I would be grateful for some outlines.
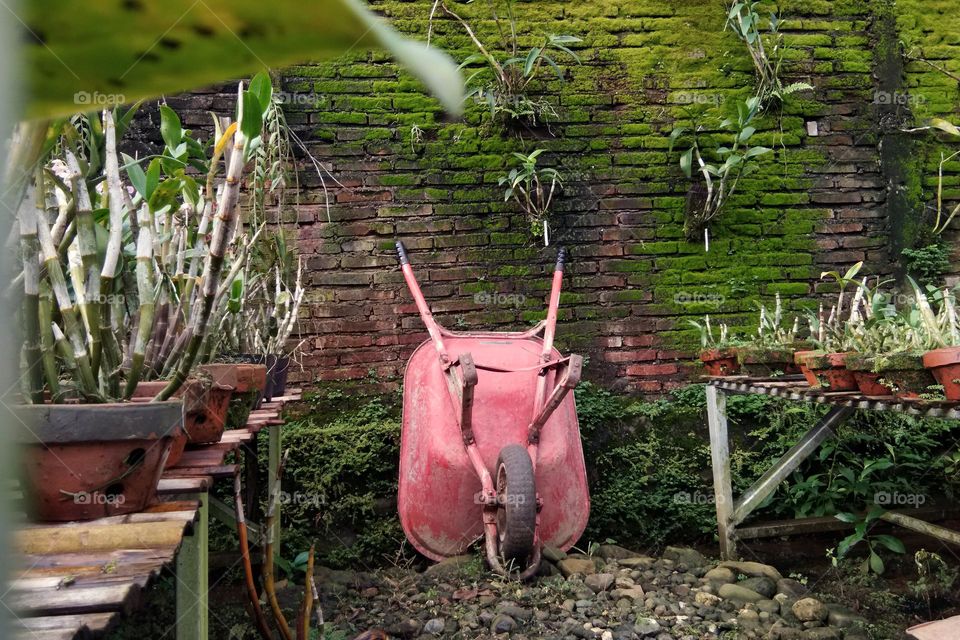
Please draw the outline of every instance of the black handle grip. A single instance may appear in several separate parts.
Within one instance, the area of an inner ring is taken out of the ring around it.
[[[408,264],[409,262],[408,256],[404,244],[399,239],[396,243],[396,247],[400,262],[401,266]]]
[[[566,248],[560,247],[558,251],[556,264],[555,271],[563,271],[564,265],[566,258]]]

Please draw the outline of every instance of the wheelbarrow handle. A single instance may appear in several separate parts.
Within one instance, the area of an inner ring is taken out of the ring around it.
[[[409,264],[409,260],[406,249],[402,241],[396,241],[396,247],[400,262],[401,266]]]
[[[556,264],[555,271],[563,271],[564,266],[566,259],[566,247],[560,247],[558,251]]]

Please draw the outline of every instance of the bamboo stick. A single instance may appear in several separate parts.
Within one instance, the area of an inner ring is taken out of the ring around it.
[[[117,268],[121,259],[123,216],[125,201],[125,191],[120,178],[115,124],[112,111],[106,108],[103,112],[103,126],[105,141],[104,171],[106,180],[109,212],[109,236],[100,276],[100,291],[103,295],[100,308],[101,320],[101,339],[103,343],[109,340],[104,330],[111,332],[115,322],[109,320],[104,327],[104,317],[109,318],[115,307],[110,304],[110,295],[113,291]],[[110,366],[119,366],[119,362],[110,362]]]
[[[191,311],[191,339],[175,373],[169,384],[157,395],[156,400],[165,400],[172,396],[184,382],[196,358],[204,339],[213,306],[229,238],[237,212],[240,183],[244,162],[244,152],[247,141],[239,125],[234,134],[234,145],[227,172],[226,181],[215,219],[212,236],[202,278],[202,289],[201,306],[198,312]],[[243,113],[243,86],[241,82],[238,91],[238,113]]]
[[[78,375],[77,384],[83,394],[90,396],[98,395],[97,383],[92,370],[86,346],[86,340],[77,311],[69,292],[58,254],[47,225],[40,195],[44,193],[43,184],[43,174],[41,170],[37,175],[37,184],[38,203],[34,210],[42,257],[50,284],[63,322],[63,331],[69,341],[73,358],[76,362]]]
[[[139,322],[135,336],[132,341],[131,364],[127,377],[124,398],[129,399],[133,395],[141,375],[143,364],[145,360],[147,344],[152,334],[156,299],[153,256],[154,244],[150,212],[147,204],[142,204],[138,213],[139,235],[137,243],[136,274],[139,303]]]
[[[36,218],[33,212],[36,207],[34,196],[25,198],[18,213],[20,241],[23,269],[23,298],[22,302],[24,334],[23,353],[27,370],[24,378],[27,388],[27,396],[32,403],[41,403],[43,399],[43,385],[44,371],[41,365],[42,349],[41,345],[42,335],[40,329],[40,248]]]

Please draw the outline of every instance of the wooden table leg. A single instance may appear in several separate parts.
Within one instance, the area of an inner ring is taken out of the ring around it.
[[[197,520],[194,525],[193,535],[185,536],[176,560],[176,572],[177,580],[176,595],[177,613],[176,634],[177,640],[208,640],[209,622],[208,584],[209,578],[209,547],[208,543],[209,503],[209,496],[205,493],[198,496],[200,503]]]
[[[281,459],[280,425],[272,424],[267,427],[268,431],[268,496],[273,496],[277,478],[277,472]],[[274,523],[272,532],[264,532],[265,535],[270,535],[273,542],[274,559],[280,555],[281,543],[281,500],[276,506]]]
[[[736,560],[735,526],[732,519],[733,502],[726,406],[726,394],[713,385],[706,385],[706,395],[714,488],[721,558],[725,560]]]

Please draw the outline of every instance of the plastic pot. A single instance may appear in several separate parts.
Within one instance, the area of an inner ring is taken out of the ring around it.
[[[852,371],[847,369],[845,363],[846,353],[833,352],[835,353],[822,353],[813,355],[807,358],[806,364],[811,373],[820,383],[820,387],[835,392],[853,391],[859,389]]]
[[[285,395],[290,361],[289,357],[285,356],[275,356],[271,355],[266,357],[266,363],[268,367],[267,382],[267,386],[264,392],[264,399],[270,402],[273,398]]]
[[[92,519],[141,511],[155,500],[157,485],[174,439],[183,429],[183,403],[179,400],[159,402],[131,403],[17,405],[14,411],[26,427],[19,436],[25,446],[23,456],[23,485],[31,514],[36,520],[57,522]]]
[[[924,354],[923,363],[939,384],[943,386],[945,396],[948,401],[960,401],[960,347],[949,347],[930,351]]]
[[[881,374],[872,370],[876,364],[874,358],[858,353],[848,353],[845,359],[846,368],[852,372],[860,393],[869,396],[893,396],[893,390],[887,385],[883,384]]]
[[[709,349],[701,352],[700,358],[704,365],[707,375],[714,376],[726,376],[735,375],[740,372],[740,367],[737,357],[737,353],[735,349]],[[284,359],[288,361],[283,372],[283,377],[284,389],[286,382],[286,371],[289,365],[289,359]]]

